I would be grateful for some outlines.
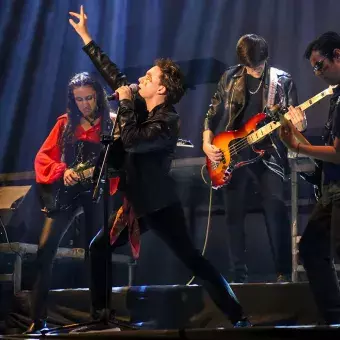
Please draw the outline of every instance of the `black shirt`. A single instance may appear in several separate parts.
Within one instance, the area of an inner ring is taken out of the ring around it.
[[[327,145],[333,145],[334,141],[336,137],[340,138],[340,87],[337,87],[335,90],[330,102],[329,119],[326,125],[326,131],[324,137]],[[332,181],[340,181],[340,165],[335,163],[327,162],[323,162],[324,184],[327,184]]]
[[[263,81],[263,77],[256,78],[246,73],[246,103],[245,107],[238,117],[236,118],[234,127],[237,129],[241,128],[249,119],[255,115],[263,110]]]

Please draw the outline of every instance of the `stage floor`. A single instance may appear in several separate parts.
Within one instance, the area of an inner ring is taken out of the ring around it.
[[[195,285],[189,286],[173,285],[171,286],[149,286],[117,287],[112,289],[111,307],[115,309],[117,317],[136,325],[144,330],[187,329],[215,329],[221,327],[229,329],[233,328],[227,319],[212,302],[201,286]],[[316,309],[307,283],[284,283],[266,284],[256,283],[254,284],[233,284],[232,287],[253,324],[259,326],[288,326],[311,325],[316,324],[318,320]],[[90,320],[89,308],[90,304],[90,298],[88,289],[65,289],[50,291],[48,306],[48,322],[50,327],[82,322]],[[30,323],[29,313],[30,301],[30,291],[23,291],[11,297],[8,292],[2,296],[2,312],[3,320],[0,334],[19,333],[26,329]]]
[[[287,339],[304,340],[319,339],[326,340],[340,338],[340,330],[339,326],[310,326],[288,327],[256,327],[237,329],[193,329],[171,330],[147,330],[125,331],[103,331],[88,333],[62,334],[47,334],[43,336],[28,335],[0,335],[0,339],[39,339],[43,338],[64,339],[117,339],[131,340],[146,339],[178,339],[217,340],[221,339],[234,340],[247,340],[270,339],[282,340]]]

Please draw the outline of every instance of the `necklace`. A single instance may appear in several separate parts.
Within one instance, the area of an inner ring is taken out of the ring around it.
[[[256,94],[259,90],[262,84],[264,77],[264,71],[261,77],[261,80],[256,90],[255,91],[251,91],[249,88],[248,90],[251,95]]]
[[[84,119],[92,126],[94,126],[94,123],[97,118],[95,116],[94,118],[90,117],[83,116]]]

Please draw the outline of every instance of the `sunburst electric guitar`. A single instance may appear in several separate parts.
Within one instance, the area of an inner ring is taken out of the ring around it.
[[[279,121],[273,121],[257,129],[258,124],[268,117],[265,113],[258,113],[250,119],[238,130],[222,132],[214,137],[212,144],[221,150],[223,154],[221,162],[212,162],[207,156],[206,161],[207,170],[211,179],[213,189],[221,188],[229,183],[231,179],[233,171],[241,167],[255,162],[264,155],[265,150],[260,150],[256,148],[255,144],[274,131],[281,125]],[[303,111],[310,107],[327,96],[333,94],[334,85],[330,87],[321,92],[298,106]],[[247,148],[251,148],[255,157],[250,159],[243,159],[239,152]],[[288,120],[290,119],[289,112],[283,115]]]

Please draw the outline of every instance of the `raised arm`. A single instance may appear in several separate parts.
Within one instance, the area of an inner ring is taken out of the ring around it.
[[[78,19],[78,24],[73,19],[69,19],[70,23],[82,40],[84,44],[83,50],[87,53],[94,65],[113,91],[115,91],[117,88],[127,84],[127,80],[125,75],[120,72],[116,64],[110,60],[110,59],[93,40],[88,30],[87,23],[87,16],[84,12],[83,6],[80,7],[80,13],[73,12],[69,12],[70,15]]]

